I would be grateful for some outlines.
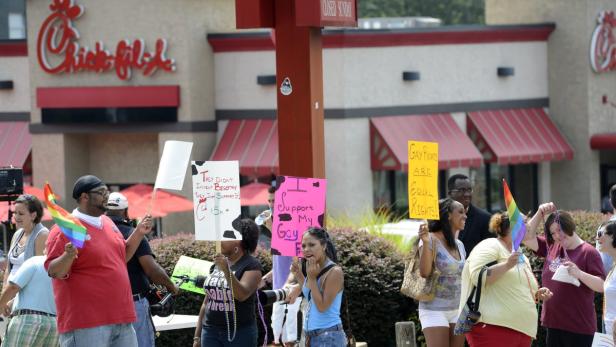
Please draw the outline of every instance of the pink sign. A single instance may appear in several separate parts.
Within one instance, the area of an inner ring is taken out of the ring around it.
[[[275,195],[274,211],[273,218],[271,251],[273,255],[296,256],[302,256],[301,243],[303,233],[311,227],[322,227],[325,213],[326,189],[326,179],[304,178],[288,176],[278,176]]]

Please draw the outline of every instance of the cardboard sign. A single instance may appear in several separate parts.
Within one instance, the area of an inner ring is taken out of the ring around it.
[[[227,240],[238,240],[242,238],[240,233],[232,227],[233,221],[241,217],[239,170],[239,165],[237,161],[214,161],[198,162],[192,161],[193,194],[194,204],[195,236],[196,240],[222,241]]]
[[[188,164],[193,143],[192,142],[174,141],[166,141],[164,147],[158,170],[157,176],[154,188],[159,189],[182,190],[183,185],[186,172],[186,168]]]
[[[273,255],[296,256],[301,256],[301,241],[303,233],[311,227],[322,227],[325,212],[326,190],[327,179],[304,178],[288,176],[278,176],[275,195],[274,212],[273,218],[271,251]]]
[[[413,141],[408,141],[409,168],[408,175],[409,209],[410,218],[439,220],[438,192],[438,143]]]
[[[211,268],[214,266],[214,263],[208,261],[185,256],[181,256],[174,268],[171,278],[173,282],[178,283],[183,279],[189,279],[180,286],[181,289],[204,295],[203,284],[206,278],[210,273]]]

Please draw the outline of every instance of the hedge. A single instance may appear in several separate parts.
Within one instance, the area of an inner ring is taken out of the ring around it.
[[[352,330],[358,341],[366,341],[371,346],[395,346],[395,322],[405,320],[417,308],[413,302],[398,292],[402,281],[404,266],[403,256],[390,242],[362,231],[341,228],[329,231],[338,251],[339,263],[343,268],[345,275],[345,295],[348,301]],[[214,254],[214,242],[193,241],[193,235],[178,235],[161,240],[152,241],[151,245],[157,256],[158,261],[170,274],[180,255],[210,260]],[[176,314],[197,314],[204,296],[183,292],[176,299]],[[157,341],[158,346],[190,345],[193,335],[185,330],[162,332]],[[261,252],[257,255],[267,271],[271,268],[271,258],[267,252]],[[266,312],[266,316],[271,316],[271,312]]]

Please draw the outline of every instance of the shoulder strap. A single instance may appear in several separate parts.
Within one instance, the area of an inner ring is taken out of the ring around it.
[[[478,311],[479,309],[481,294],[481,292],[483,284],[483,274],[487,271],[488,267],[489,267],[497,263],[498,262],[494,261],[483,266],[479,273],[477,286],[476,287],[474,304],[473,305],[474,311]]]

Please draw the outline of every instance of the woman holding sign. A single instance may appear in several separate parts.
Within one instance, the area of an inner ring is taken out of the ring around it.
[[[549,299],[552,295],[551,291],[546,288],[539,288],[528,259],[520,251],[514,251],[511,224],[507,212],[492,215],[489,225],[490,231],[498,237],[483,240],[474,248],[465,265],[462,276],[462,301],[460,305],[461,310],[465,306],[467,298],[471,295],[472,288],[476,286],[479,280],[479,273],[484,269],[484,278],[478,311],[480,312],[479,324],[475,324],[466,336],[471,347],[492,346],[515,347],[530,347],[537,331],[537,315],[536,302]]]
[[[311,228],[303,234],[302,243],[302,250],[305,262],[301,266],[297,260],[292,263],[291,270],[298,282],[303,284],[302,291],[309,304],[304,321],[304,327],[306,338],[306,346],[315,347],[342,347],[347,346],[347,341],[340,314],[344,284],[344,275],[341,267],[336,264],[336,250],[326,230],[319,228]]]
[[[212,274],[207,278],[204,284],[205,298],[200,310],[195,333],[193,346],[209,347],[213,346],[228,347],[257,347],[256,304],[256,292],[262,276],[262,267],[258,260],[251,255],[256,249],[259,236],[259,229],[252,219],[236,219],[232,225],[242,236],[242,241],[221,241],[221,254],[217,254],[214,259],[216,267]]]
[[[419,303],[419,317],[428,347],[437,346],[464,346],[464,336],[454,335],[453,331],[458,315],[458,307],[460,300],[461,275],[466,255],[463,243],[457,239],[458,232],[465,227],[466,216],[464,206],[460,203],[450,198],[439,200],[439,220],[432,220],[420,226],[419,235],[420,240],[418,245],[420,254],[420,275],[425,278],[430,276],[434,265],[441,271],[436,288],[435,297],[432,301]],[[436,251],[436,258],[432,253]]]
[[[542,285],[550,289],[554,296],[543,305],[541,321],[543,326],[547,328],[547,346],[578,347],[591,346],[594,334],[597,328],[596,316],[594,302],[595,292],[603,292],[603,288],[605,275],[600,254],[594,247],[581,239],[575,232],[576,227],[573,218],[569,213],[562,211],[557,211],[553,203],[547,203],[539,206],[538,211],[529,222],[524,244],[539,256],[545,258],[542,274]],[[544,236],[537,236],[535,230],[539,224],[546,218],[544,225]]]

